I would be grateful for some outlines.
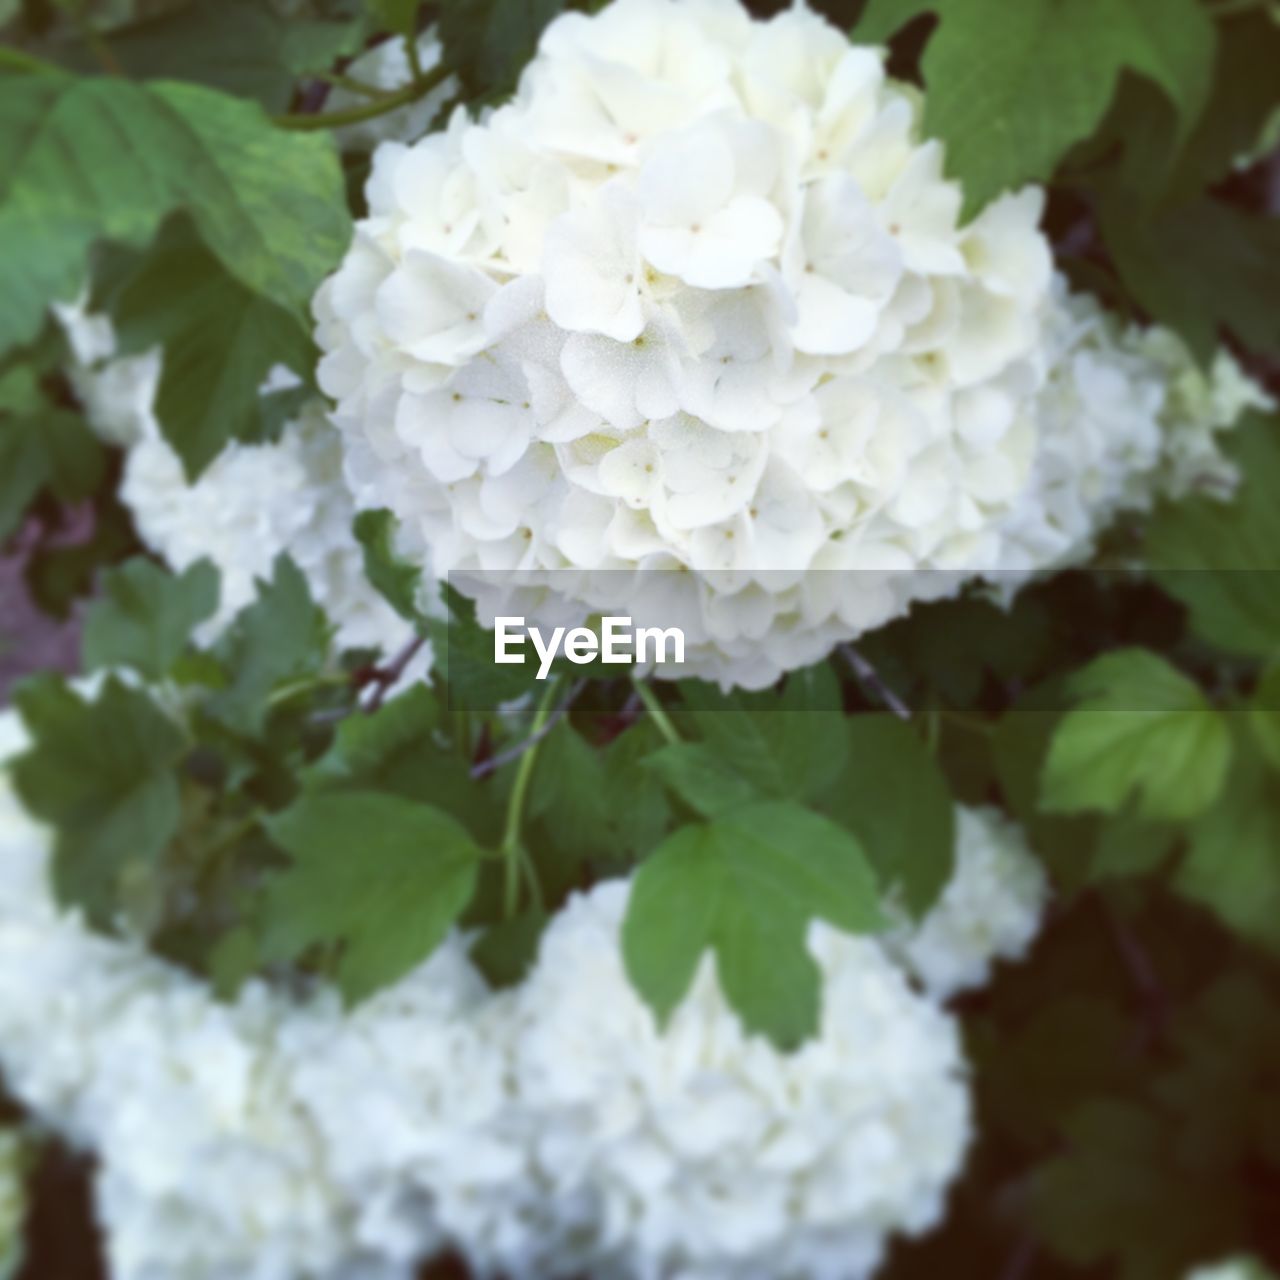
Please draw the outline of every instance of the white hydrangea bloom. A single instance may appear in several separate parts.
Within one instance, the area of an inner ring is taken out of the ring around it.
[[[745,1032],[721,992],[709,957],[664,1031],[628,982],[621,957],[620,930],[630,884],[614,880],[571,899],[549,925],[535,969],[517,993],[514,1069],[521,1100],[540,1121],[529,1184],[550,1193],[528,1208],[528,1237],[482,1232],[477,1262],[513,1276],[683,1277],[687,1280],[772,1280],[779,1276],[852,1280],[875,1271],[891,1234],[920,1232],[939,1220],[946,1187],[961,1165],[970,1135],[969,1099],[956,1023],[932,1002],[914,993],[877,943],[814,925],[809,943],[824,976],[821,1034],[790,1055]]]
[[[1236,1258],[1214,1264],[1197,1267],[1186,1275],[1185,1280],[1271,1280],[1272,1273],[1257,1262],[1248,1258]]]
[[[1049,887],[1041,863],[1030,852],[1022,829],[995,808],[956,806],[955,870],[939,898],[920,921],[903,925],[886,940],[891,953],[915,976],[931,996],[942,1001],[986,982],[996,959],[1020,959],[1037,933]]]
[[[901,610],[911,597],[949,588],[951,571],[998,564],[998,525],[1026,487],[1036,443],[1030,400],[1042,379],[1040,323],[1052,272],[1036,191],[1007,197],[961,228],[959,187],[943,178],[940,145],[919,138],[917,95],[886,79],[880,52],[857,46],[803,6],[757,23],[733,0],[618,0],[595,15],[568,14],[550,24],[512,102],[475,123],[458,111],[446,129],[408,146],[387,142],[375,152],[369,207],[345,263],[316,298],[322,386],[336,401],[358,503],[391,507],[439,570],[523,570],[533,585],[526,614],[582,618],[621,593],[639,614],[684,612],[692,668],[723,680],[760,685]],[[588,572],[664,567],[696,570],[645,589]],[[866,588],[843,594],[821,582],[821,570],[863,570]],[[936,584],[909,578],[913,570],[945,571]],[[509,612],[498,592],[481,613]]]
[[[1218,450],[1217,436],[1250,408],[1268,408],[1272,402],[1224,349],[1218,353],[1207,375],[1199,368],[1183,342],[1167,328],[1124,325],[1088,294],[1071,294],[1060,276],[1054,283],[1054,302],[1047,314],[1048,377],[1034,404],[1040,442],[1030,485],[1007,525],[1006,551],[1000,568],[1031,571],[1078,563],[1091,555],[1097,536],[1120,512],[1148,510],[1157,497],[1180,498],[1194,491],[1228,497],[1235,486],[1234,470]],[[1006,587],[1018,581],[1016,574],[999,580]]]
[[[824,979],[820,1035],[790,1055],[745,1032],[720,990],[710,957],[701,966],[690,993],[662,1031],[626,979],[619,943],[630,883],[611,881],[573,898],[548,926],[533,973],[512,992],[490,992],[467,958],[467,939],[454,935],[418,970],[349,1013],[326,987],[289,994],[254,981],[231,1003],[217,1003],[203,982],[149,954],[137,940],[100,936],[54,902],[49,881],[50,833],[27,815],[0,771],[0,1066],[7,1086],[43,1122],[97,1157],[98,1205],[116,1280],[409,1280],[420,1262],[444,1247],[459,1249],[482,1275],[709,1280],[851,1280],[874,1273],[893,1234],[921,1232],[937,1221],[970,1139],[970,1099],[956,1021],[929,992],[913,991],[902,955],[935,991],[940,964],[970,982],[994,953],[1012,954],[1035,923],[1016,833],[989,812],[962,813],[957,877],[916,938],[887,947],[814,924],[808,942]],[[0,765],[28,744],[21,721],[0,712]]]
[[[1004,197],[962,228],[959,189],[944,178],[940,145],[920,137],[918,94],[885,78],[880,52],[856,46],[801,4],[763,23],[732,0],[617,0],[595,15],[567,14],[549,26],[512,102],[474,122],[459,111],[442,133],[377,149],[368,205],[345,263],[315,299],[323,387],[336,401],[357,503],[394,509],[423,558],[478,598],[482,618],[519,613],[543,625],[575,625],[624,601],[637,625],[682,626],[690,672],[731,684],[759,686],[973,576],[1010,581],[1083,558],[1116,512],[1222,474],[1211,435],[1257,394],[1224,355],[1207,385],[1167,332],[1123,330],[1090,301],[1053,289],[1037,191]]]
[[[27,1201],[26,1181],[29,1161],[27,1146],[20,1133],[10,1129],[0,1131],[0,1280],[13,1280],[22,1265]]]
[[[336,140],[342,150],[371,150],[383,141],[415,139],[425,133],[441,110],[458,95],[457,77],[449,76],[420,99],[369,120],[343,126],[333,132]],[[399,90],[410,84],[413,77],[403,39],[395,37],[381,41],[355,58],[345,69],[345,74],[358,82],[383,91]],[[416,42],[421,67],[424,73],[430,73],[440,65],[444,51],[433,26],[420,35]],[[366,105],[369,99],[352,90],[337,85],[328,95],[325,112],[336,112]]]
[[[396,1219],[352,1151],[364,1142],[366,1166],[379,1162],[388,1131],[347,1124],[355,1114],[366,1120],[399,1097],[413,1098],[412,1131],[402,1139],[418,1153],[449,1143],[447,1155],[465,1169],[471,1148],[486,1145],[478,1128],[482,1097],[472,1085],[500,1070],[501,1060],[471,1027],[468,1013],[486,994],[456,937],[402,983],[349,1019],[327,990],[296,1001],[254,983],[232,1004],[217,1003],[204,983],[149,954],[139,943],[99,936],[53,902],[48,876],[51,835],[24,813],[7,778],[0,774],[0,1063],[7,1086],[46,1124],[97,1156],[99,1209],[115,1280],[295,1280],[301,1273],[327,1280],[407,1280],[415,1273],[405,1254],[406,1221],[414,1233],[410,1256],[418,1260],[441,1247],[441,1231],[421,1193]],[[0,761],[25,748],[27,735],[11,710],[0,714]],[[375,1047],[371,1057],[353,1059],[346,1046],[365,1038]],[[326,1059],[339,1067],[326,1097],[322,1084]],[[388,1153],[387,1176],[403,1170]],[[361,1074],[371,1060],[381,1074]]]
[[[286,552],[306,576],[312,596],[336,626],[336,645],[394,654],[412,640],[413,630],[371,586],[364,574],[362,551],[351,532],[355,509],[343,476],[341,443],[319,400],[310,401],[273,443],[249,444],[231,441],[194,482],[187,479],[179,456],[163,436],[153,408],[162,368],[160,352],[117,358],[110,320],[87,313],[81,303],[55,308],[68,336],[75,362],[69,371],[90,423],[103,438],[127,450],[119,496],[132,513],[141,541],[179,572],[203,557],[212,561],[222,577],[218,612],[197,630],[196,641],[210,644],[256,595],[256,580],[269,578],[276,558]],[[278,367],[263,385],[264,394],[298,385],[295,375]],[[430,649],[425,645],[401,680],[422,679],[430,665]]]

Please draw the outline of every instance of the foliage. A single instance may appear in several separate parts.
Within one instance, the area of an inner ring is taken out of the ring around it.
[[[175,574],[146,558],[116,493],[122,458],[88,429],[48,307],[90,288],[126,351],[164,350],[155,416],[191,476],[231,442],[269,438],[298,401],[288,390],[265,409],[258,390],[275,365],[290,367],[311,391],[310,295],[346,249],[367,160],[344,146],[327,85],[373,39],[405,39],[437,20],[460,99],[475,106],[507,95],[560,0],[317,3],[285,10],[263,0],[116,0],[100,5],[0,4],[0,261],[8,290],[0,324],[0,539],[21,551],[34,598],[50,612],[82,615],[87,690],[42,674],[13,694],[33,738],[12,771],[22,801],[54,830],[57,893],[103,930],[130,928],[228,994],[251,975],[326,974],[355,1003],[414,967],[456,922],[473,932],[473,955],[495,982],[520,978],[546,921],[577,888],[635,869],[636,887],[624,933],[628,974],[662,1021],[709,962],[747,1028],[791,1048],[814,1032],[823,996],[804,936],[814,919],[863,934],[884,929],[886,901],[922,916],[952,871],[955,802],[998,804],[1020,820],[1055,881],[1054,917],[1031,959],[963,1007],[978,1093],[980,1143],[943,1232],[899,1249],[885,1274],[1167,1277],[1234,1252],[1280,1261],[1272,1204],[1280,1188],[1280,956],[1280,505],[1280,422],[1259,413],[1233,435],[1242,488],[1233,502],[1196,494],[1115,531],[1097,570],[1027,585],[1008,609],[975,594],[923,607],[858,644],[884,688],[865,683],[840,654],[760,694],[727,694],[693,681],[637,687],[611,670],[557,664],[547,685],[492,661],[492,638],[460,595],[423,601],[388,512],[364,512],[355,524],[370,581],[435,649],[432,680],[404,689],[366,654],[340,654],[298,568],[283,558],[218,644],[198,649],[189,637],[217,608],[217,574],[203,562]],[[945,141],[947,171],[965,182],[967,216],[1004,191],[1041,181],[1059,262],[1124,316],[1168,323],[1206,363],[1225,338],[1257,376],[1275,381],[1280,289],[1275,160],[1262,154],[1276,108],[1280,29],[1264,0],[869,0],[856,19],[828,5],[859,40],[889,42],[892,70],[927,87],[925,127]],[[355,109],[376,117],[439,84],[422,76]]]

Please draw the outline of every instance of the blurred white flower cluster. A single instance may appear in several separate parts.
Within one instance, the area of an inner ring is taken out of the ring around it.
[[[98,1205],[115,1280],[293,1280],[297,1276],[409,1280],[417,1263],[446,1246],[459,1250],[480,1276],[704,1277],[708,1280],[770,1280],[778,1275],[849,1280],[873,1274],[891,1237],[933,1225],[968,1146],[971,1107],[956,1022],[934,995],[913,989],[903,953],[931,983],[946,966],[969,982],[997,955],[1020,951],[1039,913],[1017,831],[986,810],[962,815],[958,883],[973,879],[972,862],[1001,904],[994,928],[965,917],[991,904],[954,887],[920,928],[921,947],[901,933],[891,947],[815,925],[809,941],[825,982],[821,1033],[790,1056],[743,1032],[707,963],[664,1031],[631,988],[621,961],[619,931],[630,885],[614,880],[571,899],[549,925],[534,970],[512,991],[490,992],[455,935],[417,971],[349,1013],[327,987],[291,995],[254,981],[230,1004],[131,940],[101,937],[54,903],[49,882],[50,833],[29,818],[0,773],[0,1064],[7,1087],[45,1123],[98,1157]],[[0,716],[0,762],[25,749],[22,724],[11,711]]]
[[[1217,437],[1250,408],[1270,408],[1272,401],[1225,349],[1218,352],[1207,374],[1199,368],[1183,342],[1167,328],[1123,324],[1088,294],[1072,294],[1061,277],[1057,277],[1045,318],[1046,380],[1033,406],[1040,440],[1030,485],[1006,524],[1006,553],[1001,569],[1032,572],[1080,563],[1092,554],[1097,538],[1121,512],[1147,510],[1160,497],[1178,499],[1195,493],[1226,498],[1234,492],[1237,476],[1219,450]],[[997,578],[1005,587],[1017,583],[1019,573]]]
[[[258,444],[229,443],[196,480],[188,481],[180,458],[163,435],[153,409],[162,366],[159,351],[117,358],[110,321],[73,306],[57,308],[76,362],[69,372],[92,427],[105,439],[127,451],[119,498],[130,509],[141,540],[177,572],[202,558],[210,559],[222,577],[218,612],[197,630],[196,641],[210,644],[256,595],[256,580],[269,578],[276,557],[286,552],[304,573],[313,597],[334,624],[339,648],[368,648],[392,655],[411,640],[412,629],[370,585],[363,571],[362,552],[351,530],[356,510],[343,478],[341,443],[319,400],[310,401],[273,442]],[[298,385],[293,375],[281,367],[264,384],[264,394]],[[422,675],[427,657],[415,663],[414,675]]]
[[[442,133],[376,150],[368,206],[344,264],[316,296],[321,386],[335,401],[357,504],[392,508],[435,572],[482,570],[508,575],[472,580],[484,616],[511,612],[552,624],[578,622],[625,599],[638,623],[684,626],[690,670],[728,684],[761,685],[976,574],[1050,567],[1081,554],[1137,486],[1144,501],[1160,461],[1170,382],[1192,374],[1190,359],[1114,331],[1090,305],[1055,293],[1038,191],[1005,196],[962,227],[960,187],[944,178],[941,145],[920,137],[917,94],[885,77],[881,51],[858,46],[802,5],[756,22],[733,0],[618,0],[593,16],[566,14],[549,26],[512,102],[473,121],[459,110]]]
[[[1259,1263],[1249,1258],[1237,1258],[1210,1265],[1201,1266],[1188,1273],[1184,1280],[1271,1280],[1273,1274]]]
[[[1021,828],[993,807],[956,807],[955,865],[950,880],[931,909],[918,923],[906,923],[886,940],[891,951],[935,998],[944,1000],[988,981],[994,960],[1021,958],[1037,933],[1048,890],[1047,879],[1040,863],[1031,855]]]

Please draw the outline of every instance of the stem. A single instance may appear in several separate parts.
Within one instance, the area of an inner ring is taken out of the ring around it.
[[[479,779],[487,776],[519,758],[549,734],[558,722],[567,712],[588,682],[583,678],[573,686],[566,697],[546,720],[541,728],[514,746],[482,761],[472,767],[470,774],[472,779]]]
[[[273,122],[280,128],[304,131],[328,129],[361,122],[381,116],[419,99],[447,78],[449,71],[443,64],[405,88],[383,95],[366,105],[342,111],[316,114],[286,114],[273,117]]]
[[[874,692],[891,712],[900,719],[911,720],[911,710],[887,685],[871,663],[850,642],[840,646],[840,651],[861,683]]]
[[[318,688],[347,686],[350,682],[350,677],[344,674],[329,674],[301,679],[284,685],[272,692],[267,699],[267,706],[273,708],[295,696]]]
[[[519,878],[522,855],[520,841],[521,826],[525,801],[538,753],[540,742],[539,735],[549,715],[558,683],[558,679],[551,682],[539,703],[532,726],[532,745],[520,758],[509,801],[500,851],[506,862],[504,893],[504,914],[508,919],[515,913],[519,896]]]
[[[411,73],[412,81],[415,85],[421,82],[424,78],[425,73],[422,64],[418,47],[416,30],[404,34],[403,39],[406,53]]]
[[[0,45],[0,69],[7,69],[34,74],[65,74],[62,68],[53,63],[11,46]]]
[[[397,682],[426,642],[427,637],[422,633],[413,637],[386,665],[376,668],[371,677],[370,682],[374,687],[373,695],[364,706],[364,710],[370,714],[378,710],[383,704],[389,691]]]
[[[71,22],[106,74],[112,76],[122,77],[126,74],[124,69],[110,49],[104,39],[94,28],[87,18],[75,7],[68,11]]]
[[[215,839],[201,850],[201,855],[207,866],[212,865],[220,854],[251,831],[260,821],[263,816],[263,809],[255,807],[241,819],[223,832]]]
[[[318,73],[315,78],[336,87],[342,88],[350,92],[366,98],[377,100],[382,98],[387,94],[385,90],[356,79],[344,74],[333,72]]]
[[[679,734],[650,685],[646,682],[635,680],[634,685],[637,694],[654,723],[668,743],[675,745],[682,741]]]

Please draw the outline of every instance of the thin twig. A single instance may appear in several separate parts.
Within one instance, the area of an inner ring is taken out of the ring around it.
[[[469,773],[473,780],[481,779],[515,761],[544,739],[567,712],[588,683],[584,677],[573,685],[565,698],[550,715],[541,728],[527,738],[504,751],[474,765]]]
[[[372,713],[382,705],[390,689],[400,678],[410,663],[426,642],[426,635],[417,635],[398,652],[387,666],[375,668],[369,677],[368,683],[375,688],[373,696],[365,706],[366,711]]]
[[[1144,1022],[1143,1030],[1144,1048],[1163,1038],[1167,1024],[1169,1000],[1148,954],[1113,907],[1103,897],[1102,905],[1116,948],[1140,1003]]]
[[[1031,1235],[1026,1234],[1017,1242],[1000,1276],[1000,1280],[1023,1280],[1031,1274],[1031,1269],[1035,1261],[1038,1249],[1037,1242]]]
[[[345,74],[334,72],[321,72],[315,74],[314,78],[334,87],[341,88],[361,97],[377,101],[383,99],[388,91]]]
[[[840,651],[859,680],[878,697],[893,714],[902,720],[910,720],[912,716],[911,709],[890,689],[870,662],[849,642],[840,646]]]
[[[290,113],[273,117],[273,122],[280,128],[304,131],[328,129],[361,122],[381,116],[420,99],[448,77],[450,71],[446,66],[440,66],[423,76],[422,79],[394,92],[384,94],[364,105],[345,110],[326,113]]]
[[[87,17],[78,10],[73,8],[67,11],[73,25],[106,74],[110,76],[122,77],[126,74],[124,69],[102,36]]]
[[[656,695],[648,683],[640,679],[633,679],[633,687],[653,722],[667,742],[672,745],[678,745],[682,741],[679,734]]]
[[[509,798],[500,851],[505,860],[504,890],[503,897],[505,918],[509,919],[515,914],[519,904],[519,882],[522,866],[528,875],[534,874],[531,866],[524,867],[524,860],[527,856],[521,845],[521,828],[526,797],[538,755],[538,742],[550,716],[551,703],[556,691],[557,677],[548,687],[535,713],[533,727],[535,740],[529,749],[523,753],[518,763]]]
[[[404,47],[410,69],[412,82],[416,84],[425,78],[418,45],[418,36],[416,31],[405,32],[403,37]]]

